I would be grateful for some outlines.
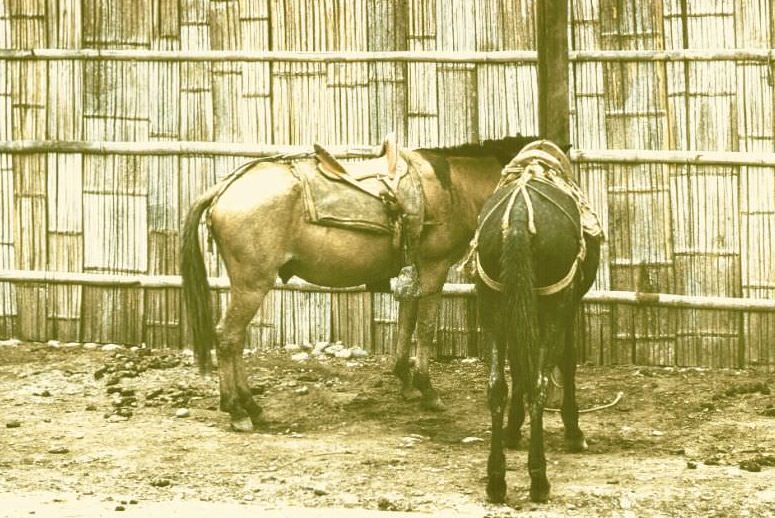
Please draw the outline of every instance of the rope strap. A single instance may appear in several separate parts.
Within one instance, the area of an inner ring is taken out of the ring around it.
[[[514,188],[512,192],[496,203],[480,221],[470,246],[470,251],[458,271],[473,263],[478,277],[492,290],[504,292],[504,284],[490,277],[481,264],[478,249],[478,242],[482,226],[503,203],[508,202],[501,220],[501,230],[505,241],[510,224],[511,214],[518,196],[522,196],[526,206],[528,231],[535,236],[537,232],[532,200],[528,189],[532,190],[558,207],[579,228],[579,250],[567,274],[552,285],[534,288],[535,293],[540,296],[548,296],[558,293],[570,285],[578,272],[579,266],[586,256],[585,230],[592,235],[598,235],[600,227],[597,216],[592,210],[580,188],[562,174],[570,170],[570,163],[564,153],[555,145],[548,141],[537,141],[530,144],[503,169],[501,179],[495,192],[507,186]],[[571,197],[579,207],[580,221],[576,222],[572,216],[553,200],[540,191],[528,185],[533,181],[539,181],[556,187]],[[590,216],[594,225],[591,233],[584,223],[585,216]]]

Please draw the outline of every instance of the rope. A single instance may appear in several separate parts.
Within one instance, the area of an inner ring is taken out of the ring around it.
[[[623,392],[619,390],[613,400],[608,403],[601,405],[589,408],[583,409],[579,409],[577,413],[587,413],[594,412],[609,408],[614,406],[620,402],[623,397]],[[549,412],[561,412],[561,409],[546,407],[545,406],[544,411]]]

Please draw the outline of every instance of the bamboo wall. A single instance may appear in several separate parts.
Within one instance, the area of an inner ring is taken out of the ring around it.
[[[536,64],[170,62],[0,60],[0,140],[207,141],[283,144],[376,144],[391,130],[407,146],[451,145],[511,134],[537,133]],[[535,50],[534,0],[0,0],[0,47],[189,50],[226,49],[332,51],[446,50],[455,51]],[[771,167],[585,163],[577,166],[580,179],[602,217],[609,237],[595,288],[686,294],[770,298],[775,292],[775,173]],[[0,268],[128,274],[178,274],[179,227],[191,200],[242,161],[237,157],[97,155],[64,153],[0,154]],[[579,149],[774,151],[772,71],[768,63],[740,61],[579,61],[571,66],[572,140]],[[728,366],[775,363],[775,315],[586,304],[581,325],[584,360],[596,362]],[[0,335],[25,338],[140,343],[161,347],[184,347],[188,340],[178,289],[0,284]],[[571,50],[663,50],[717,48],[773,48],[775,17],[769,0],[571,0]],[[398,309],[389,294],[273,292],[249,328],[250,346],[337,339],[379,352],[391,352]],[[447,298],[442,305],[438,338],[441,356],[478,354],[475,305],[471,299]],[[211,276],[224,273],[215,255],[206,257]],[[229,295],[212,295],[221,311]]]

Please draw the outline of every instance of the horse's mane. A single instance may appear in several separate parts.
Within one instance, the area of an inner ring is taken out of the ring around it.
[[[500,139],[484,140],[479,143],[468,143],[460,145],[447,147],[425,148],[415,150],[422,153],[430,153],[438,156],[447,157],[469,157],[492,156],[499,160],[504,166],[527,144],[540,138],[536,137],[518,135],[516,136],[508,136]]]

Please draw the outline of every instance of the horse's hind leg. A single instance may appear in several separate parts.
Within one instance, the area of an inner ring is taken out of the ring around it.
[[[489,500],[495,503],[500,503],[504,501],[506,492],[505,471],[505,456],[503,450],[504,431],[503,426],[504,411],[508,392],[504,374],[505,353],[504,340],[496,338],[489,330],[485,329],[486,341],[491,343],[491,366],[488,387],[488,401],[491,415],[492,425],[491,447],[488,462],[488,474],[487,493]]]
[[[559,364],[563,379],[563,400],[561,414],[565,430],[565,439],[568,450],[574,452],[584,451],[588,447],[583,433],[578,425],[578,410],[575,391],[576,356],[575,335],[575,326],[572,319],[567,328],[565,336],[565,346]]]
[[[231,427],[237,431],[251,431],[260,420],[261,409],[252,398],[243,365],[242,358],[246,327],[256,312],[269,288],[264,287],[240,285],[232,279],[231,299],[225,314],[218,326],[218,354],[221,398],[220,403],[221,410],[231,413]]]
[[[512,358],[510,364],[512,383],[512,392],[509,411],[508,423],[504,429],[504,443],[507,448],[512,449],[517,449],[521,440],[521,428],[525,419],[525,408],[523,382],[520,378],[521,374],[519,371],[516,360]]]

